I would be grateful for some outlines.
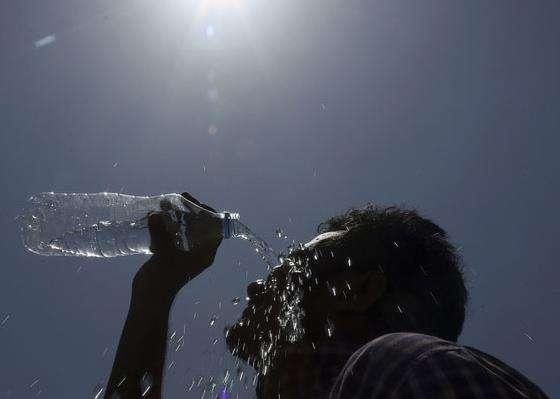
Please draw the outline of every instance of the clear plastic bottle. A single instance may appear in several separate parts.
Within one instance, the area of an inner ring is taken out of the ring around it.
[[[166,212],[179,227],[175,235],[175,243],[178,248],[185,251],[189,251],[188,220],[200,212],[205,212],[223,220],[223,238],[229,238],[237,235],[238,214],[229,212],[213,213],[188,200],[179,194],[166,194],[148,197],[104,192],[88,194],[72,193],[57,193],[50,192],[33,195],[29,198],[27,211],[19,218],[23,242],[28,250],[38,254],[50,256],[56,255],[65,256],[112,257],[139,254],[150,254],[150,238],[148,226],[148,215],[153,212]]]

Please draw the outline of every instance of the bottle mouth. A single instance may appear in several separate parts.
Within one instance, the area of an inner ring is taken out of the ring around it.
[[[219,215],[219,217],[223,219],[229,219],[238,220],[240,217],[239,213],[225,212],[221,212],[217,214]]]
[[[222,212],[218,214],[223,220],[223,234],[224,238],[228,239],[232,237],[235,233],[235,221],[239,220],[239,213]]]

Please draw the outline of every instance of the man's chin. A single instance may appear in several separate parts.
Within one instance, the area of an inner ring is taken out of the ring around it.
[[[227,326],[226,339],[226,344],[229,351],[235,356],[249,363],[259,352],[258,346],[253,338],[255,331],[251,331],[241,320],[236,323],[228,327]]]
[[[270,341],[264,340],[256,340],[255,337],[267,337],[269,334],[259,334],[255,329],[251,328],[242,319],[228,328],[225,341],[229,351],[236,357],[242,360],[258,372],[265,372],[271,368],[277,361],[276,355],[282,352],[284,345],[277,341],[273,345]]]

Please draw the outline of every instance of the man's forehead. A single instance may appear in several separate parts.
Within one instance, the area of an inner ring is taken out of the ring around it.
[[[336,231],[332,231],[320,234],[315,237],[304,245],[305,250],[306,249],[310,249],[312,248],[322,241],[342,236],[346,231],[344,230],[340,230]]]
[[[315,246],[320,243],[326,240],[336,238],[342,236],[347,230],[339,230],[337,231],[332,231],[320,234],[315,237],[311,240],[305,244],[303,244],[303,250],[295,251],[298,255],[295,257],[303,255],[311,257],[313,253],[312,251]],[[286,271],[288,270],[285,263],[282,263],[272,268],[272,272],[270,274],[267,279],[273,278],[275,276],[277,271],[285,270]],[[321,263],[314,262],[312,268],[317,269],[324,268],[328,262],[325,262],[326,259],[322,259]],[[295,270],[299,270],[296,266]]]

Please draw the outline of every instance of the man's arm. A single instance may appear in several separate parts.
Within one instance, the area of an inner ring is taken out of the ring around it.
[[[138,398],[142,397],[157,398],[161,397],[161,391],[166,348],[169,314],[175,295],[145,283],[139,273],[134,280],[129,312],[123,329],[111,374],[107,385],[106,398],[112,398],[116,392],[122,398]],[[157,256],[153,256],[144,266],[141,270],[165,266]]]
[[[189,224],[189,236],[193,246],[189,252],[184,252],[175,248],[173,237],[169,232],[173,230],[164,214],[154,214],[150,216],[149,223],[151,238],[151,249],[154,254],[140,269],[134,278],[129,312],[122,333],[105,394],[106,399],[120,398],[124,399],[147,398],[157,399],[161,397],[163,373],[166,349],[169,313],[175,297],[182,287],[212,264],[218,247],[221,242],[221,222],[209,214],[210,208],[199,203],[207,212],[201,212]]]

